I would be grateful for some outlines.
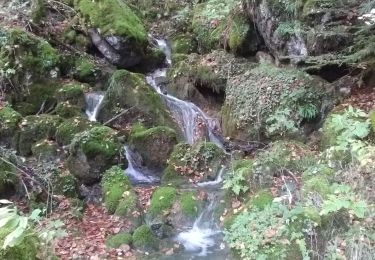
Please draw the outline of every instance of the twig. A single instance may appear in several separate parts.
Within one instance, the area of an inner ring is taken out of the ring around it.
[[[103,124],[104,126],[105,124],[105,126],[109,124],[120,117],[134,108],[136,106],[133,106],[128,109],[123,110],[121,113],[110,119]]]

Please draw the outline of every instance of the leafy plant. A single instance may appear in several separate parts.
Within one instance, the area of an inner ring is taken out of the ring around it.
[[[231,191],[237,196],[249,190],[249,186],[247,182],[247,177],[251,174],[252,168],[252,162],[248,160],[244,160],[242,161],[238,161],[234,163],[232,163],[236,165],[232,166],[232,170],[228,173],[224,181],[224,183],[223,188]]]
[[[267,126],[266,128],[268,135],[273,136],[271,135],[278,135],[283,136],[289,133],[293,133],[298,131],[298,129],[295,124],[295,122],[291,119],[292,113],[291,109],[287,108],[283,108],[285,109],[278,109],[274,114],[270,115],[266,121]]]
[[[349,186],[345,185],[337,184],[333,184],[332,188],[333,188],[335,194],[328,195],[328,199],[324,201],[320,213],[321,216],[327,215],[338,212],[341,210],[347,210],[359,218],[364,218],[367,207],[366,201],[356,199],[354,194]]]
[[[302,225],[308,227],[308,222],[300,218],[303,210],[300,206],[290,210],[285,206],[277,203],[273,203],[262,210],[255,208],[248,212],[245,211],[236,217],[229,230],[225,231],[225,239],[231,247],[238,251],[242,259],[271,259],[275,258],[280,259],[296,259],[301,257],[308,260],[308,252],[304,238],[303,229],[295,229],[294,226]]]

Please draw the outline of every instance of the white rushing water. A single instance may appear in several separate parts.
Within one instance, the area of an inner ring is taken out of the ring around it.
[[[92,121],[97,121],[97,115],[99,111],[101,104],[104,98],[104,93],[102,92],[91,92],[85,94],[86,108],[85,112],[88,117],[89,120]]]
[[[214,219],[214,210],[219,201],[217,189],[220,189],[226,167],[222,167],[215,180],[197,184],[199,188],[207,188],[216,189],[209,192],[208,205],[204,208],[199,216],[195,221],[192,227],[188,227],[176,236],[175,240],[184,246],[185,250],[190,253],[190,258],[196,256],[202,257],[210,253],[213,248],[217,250],[220,239],[216,238],[221,232]],[[208,140],[223,148],[223,145],[213,132],[219,126],[216,120],[207,116],[201,109],[192,102],[181,100],[164,92],[159,82],[165,82],[168,68],[162,68],[150,73],[146,78],[148,83],[165,101],[171,112],[183,131],[186,141],[191,144],[195,142],[197,137],[202,137],[198,134],[202,127],[205,127],[205,135]],[[171,51],[166,41],[155,39],[159,47],[165,54],[168,65],[171,65]]]
[[[153,176],[152,173],[147,168],[140,166],[139,160],[140,160],[138,155],[131,150],[128,146],[124,147],[126,157],[128,162],[128,167],[125,171],[125,172],[129,177],[132,183],[135,184],[143,184],[154,183],[159,181],[159,179]]]

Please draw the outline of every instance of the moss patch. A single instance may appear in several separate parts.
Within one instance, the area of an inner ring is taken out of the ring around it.
[[[57,101],[62,102],[64,102],[68,101],[71,105],[75,105],[81,108],[84,108],[85,104],[85,100],[84,93],[85,86],[81,84],[75,83],[71,83],[73,84],[67,84],[60,87],[55,93],[55,95],[57,99]]]
[[[13,136],[18,127],[18,124],[22,118],[21,114],[16,111],[10,107],[9,106],[5,106],[0,109],[0,144],[5,144],[3,145],[9,146],[11,143],[12,136]]]
[[[159,246],[159,241],[152,232],[150,228],[146,225],[142,225],[135,230],[132,237],[134,247],[137,249],[144,250],[144,251],[151,250],[157,250]]]
[[[187,216],[192,217],[196,217],[198,213],[198,204],[199,204],[197,200],[196,195],[194,192],[184,192],[179,198],[179,200],[181,205],[182,213]]]
[[[72,141],[75,134],[82,132],[96,125],[97,125],[97,123],[93,123],[82,117],[75,117],[66,120],[60,124],[57,128],[56,135],[56,141],[61,145],[68,145]]]
[[[82,112],[81,108],[75,105],[72,105],[68,102],[60,102],[56,107],[54,111],[57,115],[63,118],[69,118],[81,116]]]
[[[32,154],[37,158],[45,160],[51,160],[55,158],[58,154],[58,149],[59,149],[57,144],[51,141],[47,140],[41,140],[33,145],[31,148]]]
[[[177,190],[175,188],[171,187],[161,187],[154,191],[154,192],[152,196],[149,211],[151,215],[155,216],[163,214],[164,211],[166,211],[170,210],[173,205],[175,199],[177,194]]]
[[[251,208],[251,207],[255,207],[261,210],[262,210],[267,206],[271,204],[273,200],[273,197],[271,192],[267,190],[262,190],[258,192],[246,203],[246,207]]]
[[[105,205],[108,211],[113,214],[118,207],[121,200],[131,195],[130,194],[131,185],[128,178],[125,174],[124,170],[117,166],[113,166],[113,167],[106,171],[103,176],[102,181],[102,189],[104,200]],[[122,204],[121,206],[124,208],[120,209],[121,213],[128,210],[128,208],[125,209]]]
[[[61,124],[62,120],[59,116],[47,115],[42,115],[38,116],[28,116],[24,118],[20,124],[21,126],[18,135],[17,149],[21,156],[26,156],[31,154],[31,149],[32,145],[37,141],[44,139],[49,139],[54,138],[56,131],[57,127]]]
[[[130,245],[132,241],[132,236],[130,233],[124,232],[125,233],[121,233],[108,237],[106,240],[106,246],[110,248],[119,248],[120,246],[125,244]]]
[[[103,35],[107,36],[114,35],[132,39],[140,43],[143,43],[147,41],[147,33],[140,19],[136,16],[128,5],[124,1],[110,0],[101,0],[94,2],[90,0],[75,0],[75,7],[91,25],[100,29]]]

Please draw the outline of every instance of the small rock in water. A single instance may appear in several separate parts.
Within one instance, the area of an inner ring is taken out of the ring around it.
[[[164,253],[166,254],[164,255],[170,256],[174,254],[174,249],[172,248],[170,249]]]

